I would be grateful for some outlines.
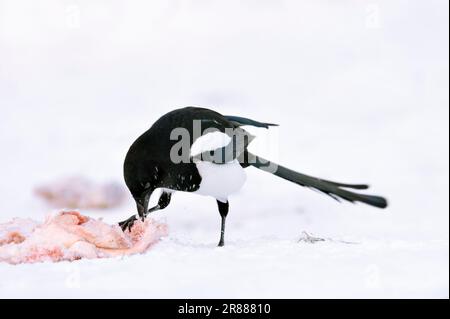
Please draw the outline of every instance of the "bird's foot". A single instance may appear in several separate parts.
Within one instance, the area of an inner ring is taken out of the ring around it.
[[[134,224],[134,223],[137,219],[135,215],[134,215],[129,218],[128,219],[121,222],[119,222],[119,226],[121,227],[122,231],[125,231],[127,228],[130,232],[131,230],[131,229]]]

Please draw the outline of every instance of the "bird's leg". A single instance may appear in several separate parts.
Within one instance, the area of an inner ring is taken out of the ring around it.
[[[220,247],[224,246],[225,243],[224,242],[225,230],[226,218],[225,216],[221,216],[221,231],[220,240],[218,246]]]
[[[161,208],[159,204],[157,204],[157,205],[151,208],[145,213],[143,215],[141,218],[142,221],[144,221],[147,216],[151,213],[155,211],[160,210]]]
[[[121,222],[119,222],[119,226],[121,227],[122,231],[125,231],[127,228],[130,232],[132,225],[133,227],[134,222],[137,220],[136,215],[132,215],[132,216],[128,218],[128,219]]]
[[[133,215],[128,218],[127,220],[120,222],[119,221],[119,226],[121,227],[124,232],[126,229],[131,230],[132,226],[133,226],[135,221],[138,220],[138,216],[142,221],[144,221],[148,214],[149,214],[160,209],[161,209],[159,205],[156,205],[140,216]]]
[[[157,205],[149,209],[145,213],[140,216],[139,216],[143,222],[147,216],[151,213],[155,211],[160,210],[165,208],[169,205],[171,197],[171,194],[163,191]],[[132,216],[126,220],[119,223],[119,225],[122,229],[124,232],[126,229],[130,230],[134,223],[137,219],[136,215]]]
[[[219,211],[221,218],[221,227],[220,240],[218,246],[220,247],[224,246],[225,229],[226,219],[228,212],[229,208],[229,204],[228,201],[224,203],[218,200],[217,201]]]
[[[160,197],[158,201],[158,204],[152,208],[149,209],[143,216],[143,220],[151,213],[155,211],[164,209],[165,208],[169,205],[171,198],[171,193],[165,192],[163,192]]]

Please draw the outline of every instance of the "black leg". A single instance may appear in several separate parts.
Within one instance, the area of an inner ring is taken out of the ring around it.
[[[229,205],[228,200],[226,203],[220,202],[222,201],[217,200],[218,207],[221,218],[221,229],[220,240],[218,246],[220,247],[224,246],[225,228],[226,219],[229,209]]]
[[[171,198],[171,193],[165,192],[163,192],[160,197],[156,206],[148,210],[146,214],[143,216],[145,217],[149,214],[155,211],[164,209],[165,208],[169,205]]]
[[[149,209],[142,217],[143,220],[152,212],[166,208],[169,204],[171,199],[171,193],[163,192],[160,197],[157,205]],[[119,225],[122,229],[124,232],[126,229],[130,230],[134,223],[137,219],[135,215],[132,216],[126,220],[119,223]]]
[[[130,216],[128,219],[118,223],[122,230],[123,231],[127,230],[126,229],[130,230],[134,223],[137,219],[135,215]]]

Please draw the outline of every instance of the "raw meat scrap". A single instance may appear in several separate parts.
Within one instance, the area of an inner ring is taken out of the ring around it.
[[[33,231],[38,224],[38,223],[30,219],[23,219],[15,218],[9,222],[4,224],[0,224],[0,247],[6,244],[15,243],[17,244],[23,242]]]
[[[66,260],[71,261],[83,258],[101,258],[142,253],[168,233],[167,226],[149,218],[144,221],[136,221],[131,230],[123,232],[118,225],[109,225],[100,220],[90,218],[75,211],[69,211],[47,216],[46,220],[41,224],[28,219],[15,219],[8,223],[0,224],[0,262],[5,262],[13,264],[49,261],[56,262]]]
[[[120,184],[114,183],[97,184],[83,177],[71,177],[69,178],[61,179],[45,185],[40,186],[35,189],[35,194],[43,199],[53,207],[63,207],[73,209],[111,208],[120,205],[126,197],[126,191]]]

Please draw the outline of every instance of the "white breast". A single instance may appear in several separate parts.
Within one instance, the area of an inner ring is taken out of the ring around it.
[[[201,161],[196,163],[197,168],[202,179],[199,189],[195,193],[202,195],[211,196],[223,202],[226,202],[229,195],[238,191],[243,185],[246,179],[246,175],[244,170],[236,159],[232,162],[224,164],[216,164]]]

